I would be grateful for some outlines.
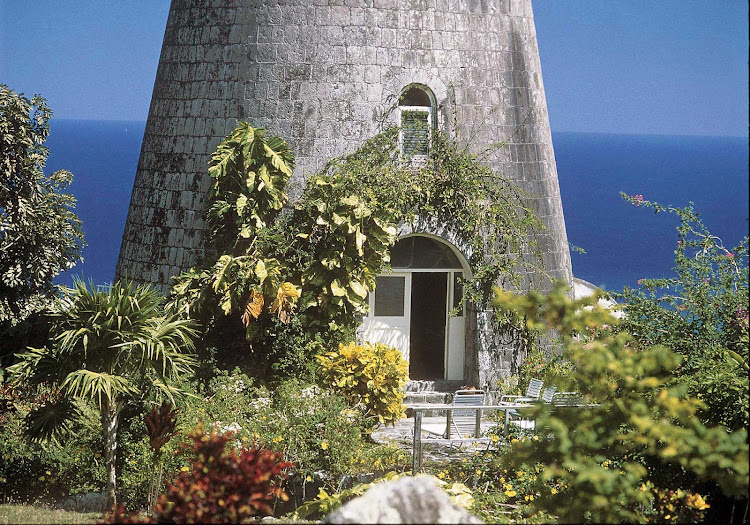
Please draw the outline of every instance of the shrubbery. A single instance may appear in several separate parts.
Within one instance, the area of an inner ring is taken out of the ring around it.
[[[190,466],[183,469],[172,482],[167,484],[166,491],[159,498],[154,510],[154,520],[138,515],[124,516],[122,507],[110,518],[110,522],[141,523],[239,523],[260,515],[269,515],[273,513],[271,504],[277,497],[285,501],[288,497],[279,484],[285,472],[292,464],[282,460],[282,455],[263,448],[236,448],[229,444],[233,437],[232,433],[220,434],[213,432],[206,434],[200,426],[190,437],[193,441]]]
[[[564,285],[558,285],[547,298],[533,291],[523,298],[498,290],[495,306],[522,318],[533,329],[555,329],[562,339],[564,354],[574,365],[574,386],[592,406],[551,409],[550,405],[540,405],[532,410],[539,429],[543,429],[541,439],[515,443],[507,457],[507,468],[520,468],[540,462],[541,467],[535,490],[540,497],[531,503],[531,508],[555,515],[563,522],[600,521],[644,521],[653,510],[662,491],[682,489],[688,494],[703,483],[716,483],[727,496],[740,497],[746,494],[748,479],[748,455],[747,432],[744,428],[728,434],[725,428],[706,428],[696,416],[702,402],[685,397],[685,388],[672,386],[673,372],[681,361],[680,356],[661,346],[639,348],[628,333],[604,335],[595,330],[606,324],[614,325],[618,322],[609,312],[595,306],[590,311],[583,308],[597,304],[598,295],[572,302],[567,299]],[[552,480],[566,488],[553,495],[542,487]],[[595,336],[579,340],[573,336],[593,332]],[[699,502],[694,492],[686,501]]]
[[[381,343],[357,345],[353,342],[346,345],[340,345],[338,351],[317,356],[320,363],[319,374],[325,384],[339,392],[346,398],[350,405],[357,408],[373,428],[378,424],[394,425],[397,421],[405,416],[403,401],[404,395],[403,388],[408,378],[408,364],[398,350]]]

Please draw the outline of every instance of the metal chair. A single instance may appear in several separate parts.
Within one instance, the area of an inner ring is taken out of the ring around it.
[[[422,432],[427,434],[427,437],[433,436],[437,439],[460,442],[459,440],[466,440],[471,437],[480,438],[480,430],[481,410],[471,409],[464,410],[452,410],[450,418],[447,418],[445,424],[422,424]],[[459,390],[454,393],[452,404],[455,406],[481,406],[484,404],[486,395],[483,390]],[[448,419],[450,420],[450,428],[447,424]]]
[[[535,422],[534,420],[522,417],[517,410],[511,409],[509,412],[509,423],[510,423],[524,430],[535,430]],[[529,402],[540,401],[547,404],[552,403],[557,389],[557,387],[553,386],[545,389],[542,393],[540,400],[528,400]],[[523,400],[517,402],[525,402]]]
[[[507,402],[519,402],[519,403],[538,400],[540,396],[544,383],[543,380],[532,378],[530,381],[525,394],[523,395],[502,395],[500,399],[500,403]]]

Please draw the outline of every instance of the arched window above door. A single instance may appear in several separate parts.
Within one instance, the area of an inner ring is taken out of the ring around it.
[[[399,109],[401,130],[400,135],[400,147],[402,155],[407,158],[426,158],[429,152],[429,146],[432,134],[432,130],[435,126],[435,107],[434,96],[427,86],[412,84],[403,90],[399,100]]]
[[[402,269],[463,269],[461,263],[456,255],[448,245],[430,237],[416,235],[399,239],[391,250],[391,267]]]

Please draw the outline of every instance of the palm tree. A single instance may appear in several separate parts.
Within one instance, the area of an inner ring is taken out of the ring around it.
[[[117,434],[121,409],[127,400],[154,394],[174,400],[174,395],[184,393],[171,383],[191,372],[195,362],[191,352],[194,348],[195,326],[192,321],[181,319],[163,307],[162,297],[148,285],[137,287],[131,282],[117,282],[109,286],[96,288],[90,283],[90,290],[82,281],[76,281],[73,289],[67,289],[54,308],[50,344],[42,349],[28,348],[27,352],[16,355],[21,361],[8,369],[14,382],[30,385],[48,384],[59,391],[59,402],[43,407],[29,415],[29,432],[34,439],[57,439],[70,429],[71,420],[77,416],[76,403],[82,402],[93,403],[100,411],[104,441],[107,476],[107,509],[115,505]]]

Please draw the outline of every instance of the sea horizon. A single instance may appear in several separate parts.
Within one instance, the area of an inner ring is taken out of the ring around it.
[[[645,199],[680,207],[692,201],[711,232],[721,237],[728,249],[748,235],[748,137],[733,136],[606,133],[578,131],[558,131],[552,133],[568,239],[571,244],[586,249],[586,254],[572,253],[573,275],[612,292],[635,284],[639,278],[669,277],[675,248],[677,218],[673,216],[636,208],[620,198],[619,192],[644,195]],[[84,262],[56,278],[57,283],[70,285],[76,274],[97,284],[105,284],[113,279],[145,126],[144,121],[71,119],[53,118],[50,123],[51,133],[46,145],[50,150],[46,173],[65,168],[75,174],[70,190],[78,200],[76,212],[83,222],[87,245],[84,249]]]

